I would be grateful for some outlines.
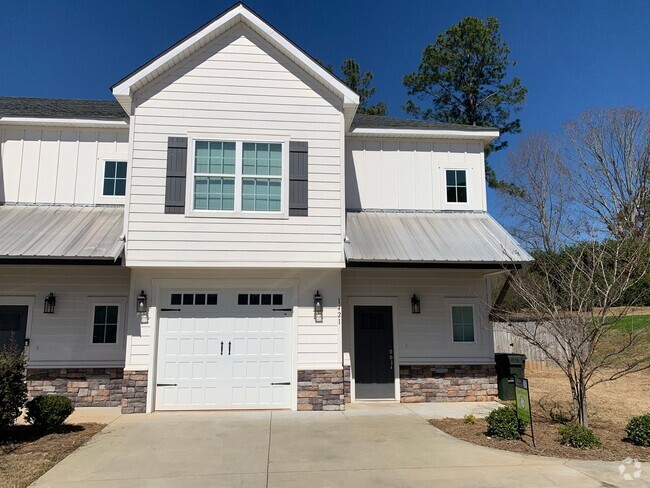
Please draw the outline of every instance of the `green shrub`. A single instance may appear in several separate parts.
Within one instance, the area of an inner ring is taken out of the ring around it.
[[[27,396],[27,388],[24,375],[25,369],[25,359],[23,354],[16,351],[6,350],[0,352],[0,431],[8,429],[19,416]]]
[[[650,447],[650,413],[638,416],[631,418],[626,427],[626,433],[628,438],[633,444],[641,446]]]
[[[474,424],[476,420],[476,416],[470,413],[471,414],[466,414],[463,418],[465,424]]]
[[[511,407],[501,407],[491,412],[486,418],[487,426],[487,435],[493,437],[504,439],[520,439],[521,437],[523,425],[517,418],[516,408]]]
[[[573,423],[564,426],[559,429],[560,439],[561,443],[579,449],[594,449],[601,446],[601,441],[592,430],[580,424]]]
[[[28,422],[32,423],[36,429],[46,432],[51,432],[61,425],[74,410],[74,406],[69,398],[57,395],[38,396],[26,403],[27,411],[26,418]]]

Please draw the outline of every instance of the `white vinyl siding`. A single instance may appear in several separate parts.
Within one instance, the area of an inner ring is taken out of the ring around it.
[[[117,266],[11,266],[3,266],[0,276],[0,298],[3,304],[10,303],[14,295],[32,297],[34,305],[32,312],[32,323],[28,325],[28,337],[30,341],[28,352],[28,367],[38,368],[57,367],[123,367],[125,360],[124,327],[118,327],[116,343],[93,344],[94,305],[116,305],[120,307],[119,314],[120,320],[124,320],[124,310],[128,302],[130,279],[130,270]],[[43,300],[51,291],[56,297],[56,306],[53,314],[43,314]]]
[[[349,137],[346,142],[346,207],[350,209],[455,210],[486,210],[484,158],[482,142],[442,141],[426,141],[412,139]],[[466,172],[467,201],[463,203],[448,203],[447,198],[446,170],[462,170]]]
[[[488,302],[488,287],[485,276],[479,270],[391,269],[348,268],[342,271],[343,315],[343,351],[349,353],[350,321],[348,302],[351,297],[396,297],[398,301],[397,319],[399,356],[401,364],[489,364],[494,363],[492,331],[488,326],[489,309],[484,305]],[[474,342],[454,342],[451,309],[452,305],[469,306],[474,309]],[[410,300],[414,293],[421,299],[421,314],[412,314]]]
[[[250,29],[240,24],[202,48],[185,61],[134,94],[134,111],[132,177],[130,189],[126,261],[129,266],[273,267],[343,267],[342,200],[344,126],[341,99],[305,73]],[[288,217],[282,212],[275,218],[263,208],[275,205],[277,187],[271,188],[271,175],[242,175],[246,205],[252,205],[260,211],[245,215],[206,216],[202,218],[186,215],[164,215],[167,140],[169,136],[189,136],[190,154],[193,140],[211,140],[248,142],[307,141],[309,146],[309,217]]]
[[[108,202],[103,196],[105,164],[106,160],[117,160],[126,161],[128,153],[128,128],[120,129],[107,129],[41,128],[33,126],[0,126],[0,171],[3,185],[0,191],[0,202],[15,203],[45,203],[89,205],[103,203],[122,203],[125,198],[110,197]]]

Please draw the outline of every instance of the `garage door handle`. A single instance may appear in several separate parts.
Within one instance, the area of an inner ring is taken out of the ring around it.
[[[273,311],[280,312],[290,312],[293,310],[290,308],[273,308]]]
[[[165,383],[157,383],[156,386],[158,387],[173,386],[177,386],[177,384]]]
[[[273,382],[275,383],[271,383],[271,385],[288,385],[286,386],[290,385],[290,382]]]
[[[161,311],[181,311],[181,309],[179,308],[161,308]]]
[[[223,355],[223,351],[224,343],[225,342],[221,341],[221,355]]]
[[[228,345],[228,355],[231,355],[231,343],[229,340]]]

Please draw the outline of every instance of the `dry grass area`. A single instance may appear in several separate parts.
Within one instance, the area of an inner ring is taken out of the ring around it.
[[[479,419],[473,424],[465,424],[462,419],[430,420],[431,424],[457,438],[489,447],[522,453],[543,455],[565,458],[620,461],[628,457],[635,458],[641,461],[650,461],[650,448],[635,446],[625,440],[625,427],[630,417],[650,412],[650,371],[639,372],[614,381],[601,384],[590,390],[588,394],[588,410],[590,418],[590,426],[602,441],[603,445],[600,449],[590,450],[580,450],[559,444],[558,428],[562,425],[550,419],[552,415],[570,412],[571,398],[568,381],[561,371],[557,369],[527,371],[531,392],[531,399],[537,447],[533,447],[530,436],[526,436],[521,440],[507,441],[486,437],[486,421]]]
[[[43,436],[37,436],[31,426],[25,425],[18,425],[14,427],[0,445],[0,488],[25,488],[104,428],[104,424],[94,424],[90,423],[81,425],[64,425],[55,433]]]

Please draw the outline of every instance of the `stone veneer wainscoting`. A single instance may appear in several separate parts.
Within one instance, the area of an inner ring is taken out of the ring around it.
[[[348,366],[344,366],[344,400],[345,404],[351,403],[351,368],[348,364]]]
[[[113,407],[120,406],[123,396],[123,368],[45,368],[33,369],[29,368],[26,375],[29,399],[40,395],[55,394],[70,398],[76,407]]]
[[[400,365],[400,380],[401,402],[406,403],[433,402],[490,401],[497,400],[497,379],[495,365]]]
[[[26,381],[28,389],[28,395],[30,399],[40,395],[55,394],[70,398],[76,407],[121,407],[122,413],[144,413],[146,408],[147,379],[148,371],[125,371],[121,368],[31,368],[27,370]]]
[[[298,402],[297,406],[300,411],[316,410],[335,411],[341,411],[345,409],[344,388],[343,384],[344,380],[343,370],[298,370]]]

